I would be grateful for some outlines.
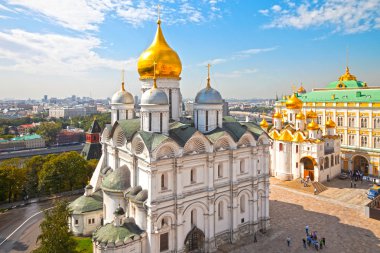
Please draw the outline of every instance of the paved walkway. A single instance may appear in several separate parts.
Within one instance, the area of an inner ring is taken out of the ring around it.
[[[343,253],[369,253],[380,252],[380,221],[375,220],[364,217],[363,207],[350,203],[345,203],[338,199],[337,200],[322,196],[315,196],[308,193],[304,193],[278,185],[271,185],[270,203],[271,228],[265,235],[259,234],[257,237],[259,243],[253,243],[252,237],[244,239],[237,245],[226,245],[220,252],[231,252],[235,253],[246,252],[268,252],[272,253],[289,252],[311,252],[316,250],[311,248],[303,249],[302,240],[305,236],[305,225],[309,225],[311,231],[317,231],[318,237],[325,237],[327,247],[323,248],[322,252]],[[286,242],[288,235],[292,240],[291,247],[287,247]]]

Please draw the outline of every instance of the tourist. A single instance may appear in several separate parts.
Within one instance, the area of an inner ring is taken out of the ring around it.
[[[309,226],[307,224],[305,228],[306,234],[307,236],[309,233],[308,234],[309,230]]]
[[[307,243],[310,248],[311,241],[311,238],[308,234],[307,237]]]
[[[323,246],[325,246],[325,238],[324,237],[322,238]]]
[[[306,241],[304,237],[303,240],[302,238],[304,248],[306,249]]]
[[[290,246],[291,239],[289,235],[287,238],[287,244],[289,248]]]
[[[321,239],[319,243],[320,249],[324,248],[323,247],[323,241]]]
[[[314,245],[316,250],[318,251],[319,249],[319,245],[317,241],[314,243]]]

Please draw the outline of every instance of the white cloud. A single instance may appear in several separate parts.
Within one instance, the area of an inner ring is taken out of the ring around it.
[[[227,59],[219,58],[214,59],[208,60],[198,64],[198,66],[207,66],[208,64],[215,65],[227,62]]]
[[[94,37],[73,37],[55,34],[30,33],[22,30],[15,29],[5,32],[0,32],[0,69],[26,72],[27,73],[55,75],[71,75],[85,72],[90,70],[103,68],[112,69],[120,69],[124,67],[130,71],[135,70],[136,63],[136,59],[130,59],[125,61],[103,58],[97,54],[95,50],[100,47],[101,41]]]
[[[103,22],[106,10],[107,10],[111,7],[110,2],[98,0],[47,0],[9,0],[9,4],[23,7],[37,13],[42,16],[53,22],[55,22],[64,27],[80,31],[93,30],[97,30],[98,25]]]
[[[332,26],[333,32],[354,33],[368,31],[379,28],[380,24],[379,15],[380,17],[380,0],[325,0],[321,1],[305,2],[297,6],[289,3],[289,9],[273,14],[273,21],[265,27],[272,28],[278,28],[291,27],[299,29],[306,29],[311,27]]]
[[[259,10],[259,13],[265,16],[267,16],[269,14],[269,10],[267,9],[261,9],[263,10]]]
[[[275,12],[280,12],[282,10],[281,6],[277,5],[274,5],[270,8]]]
[[[236,55],[238,57],[248,57],[257,54],[273,51],[278,49],[278,47],[271,47],[269,48],[254,48],[241,51],[237,52]]]

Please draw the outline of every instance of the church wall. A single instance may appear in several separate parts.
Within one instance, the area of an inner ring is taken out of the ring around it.
[[[119,205],[122,207],[125,207],[125,199],[122,193],[112,193],[104,191],[103,192],[103,202],[106,207],[107,207],[106,211],[104,215],[104,223],[109,223],[113,221],[114,217],[114,212]]]

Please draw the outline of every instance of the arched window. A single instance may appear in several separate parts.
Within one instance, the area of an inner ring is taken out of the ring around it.
[[[168,185],[167,174],[165,173],[164,172],[161,176],[161,190],[166,190],[168,187],[167,183]]]
[[[331,164],[331,166],[334,166],[334,156],[332,154],[330,159],[332,160],[330,160]]]
[[[241,175],[243,173],[245,173],[245,160],[241,159],[243,160],[240,160],[240,171]]]
[[[299,151],[299,147],[300,146],[296,145],[296,153],[300,152]]]
[[[196,209],[194,209],[192,210],[190,216],[191,214],[190,220],[191,218],[191,225],[192,227],[198,225],[196,224],[197,220],[197,213]]]
[[[196,183],[196,171],[194,168],[190,170],[190,183]]]
[[[221,220],[223,219],[223,210],[224,212],[223,208],[224,209],[223,205],[223,201],[220,201],[218,204],[218,219]]]
[[[245,212],[245,206],[246,204],[245,195],[242,195],[240,198],[240,212],[243,213]]]
[[[223,165],[224,164],[220,163],[219,162],[217,170],[218,178],[222,178],[223,176]]]
[[[279,151],[283,151],[283,143],[279,143]]]

